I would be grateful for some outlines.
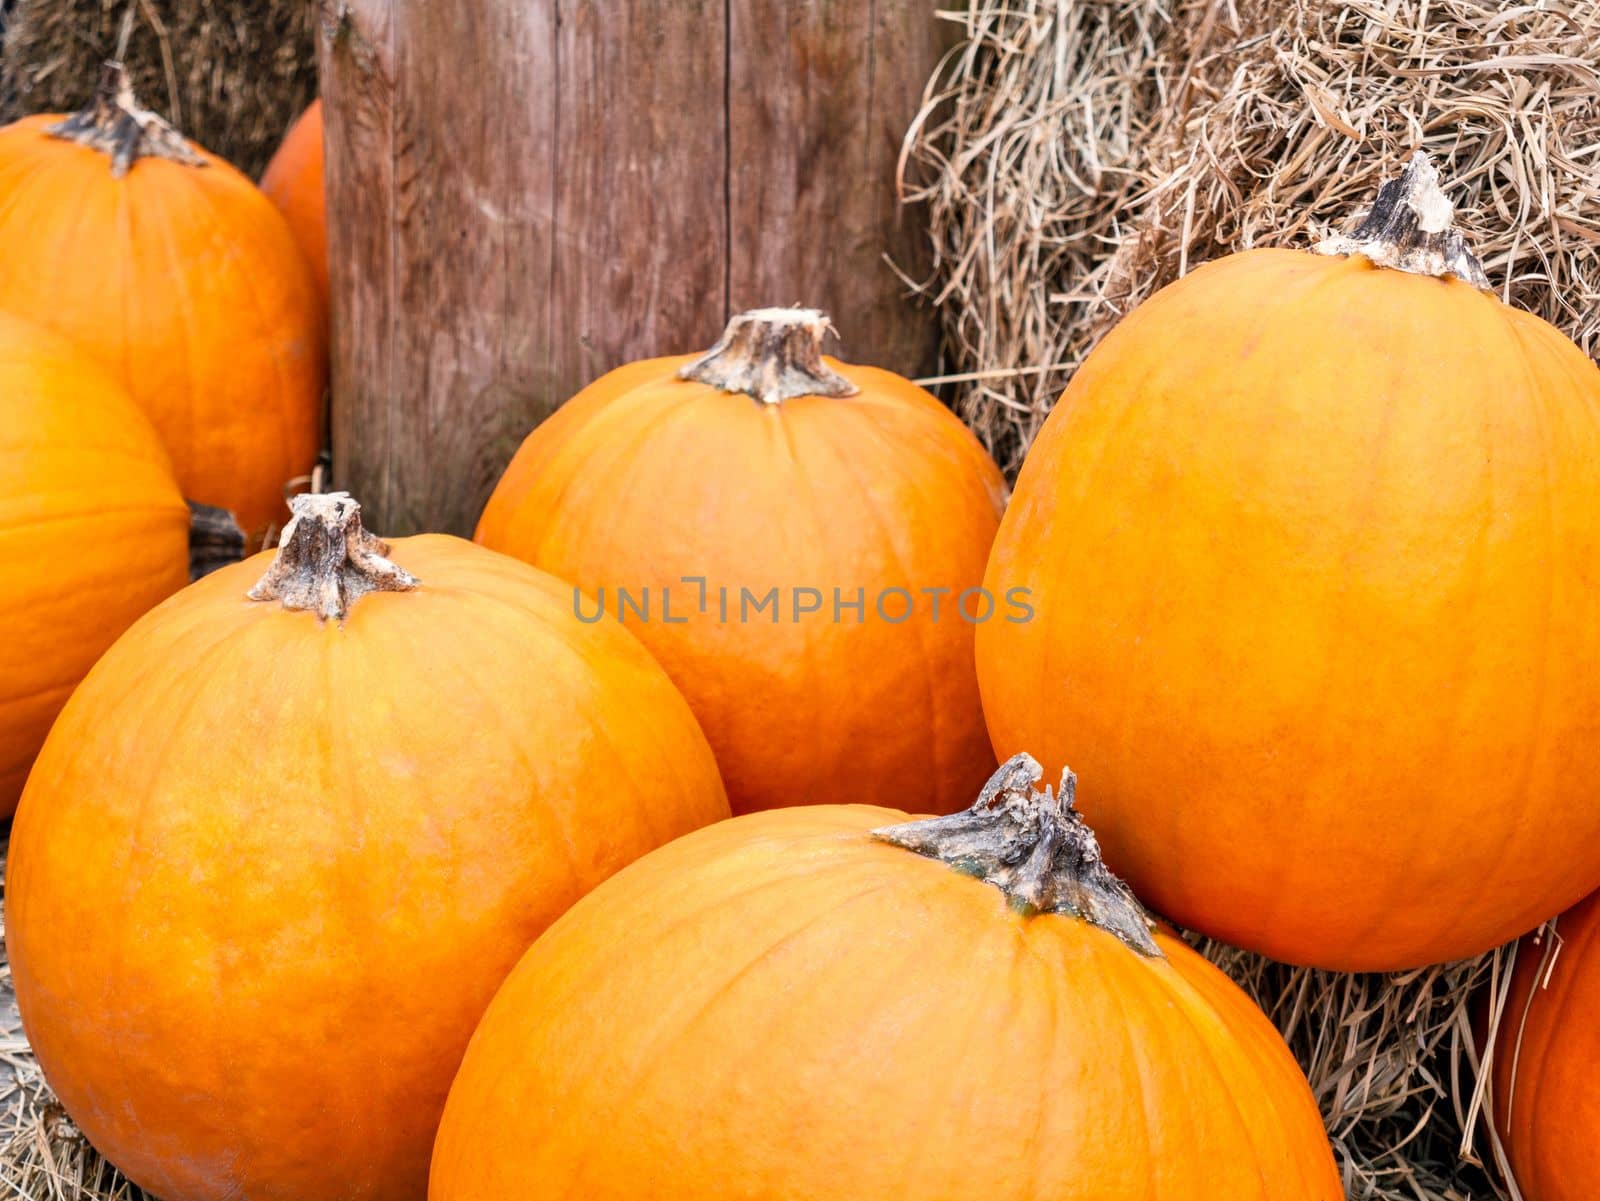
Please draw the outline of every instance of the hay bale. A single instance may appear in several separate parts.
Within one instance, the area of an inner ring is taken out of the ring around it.
[[[0,27],[0,121],[40,111],[74,111],[90,96],[101,62],[115,53],[123,22],[131,13],[131,31],[124,58],[138,97],[201,144],[257,177],[292,120],[316,96],[315,6],[310,0],[0,0],[11,5]]]
[[[938,382],[1008,471],[1013,473],[1071,372],[1122,314],[1195,264],[1255,245],[1307,246],[1350,223],[1416,148],[1429,150],[1442,171],[1459,220],[1501,296],[1562,328],[1593,356],[1600,336],[1600,5],[1572,0],[1514,7],[1487,0],[1080,0],[976,0],[954,15],[964,39],[931,82],[902,154],[902,193],[927,205],[936,266],[918,287],[940,309],[950,373]],[[1421,972],[1365,977],[1296,969],[1196,939],[1278,1023],[1310,1078],[1342,1161],[1351,1198],[1440,1201],[1508,1195],[1479,1161],[1499,1162],[1492,1138],[1484,1136],[1470,1017],[1474,992],[1504,990],[1510,950]]]
[[[1415,148],[1427,148],[1439,165],[1462,226],[1502,297],[1553,322],[1593,354],[1600,340],[1600,72],[1600,5],[1572,0],[1513,7],[1490,0],[1183,0],[1169,6],[1139,0],[975,0],[956,20],[965,40],[929,85],[924,108],[907,137],[901,164],[904,193],[927,204],[936,265],[920,289],[941,311],[955,405],[1012,472],[1071,372],[1119,316],[1192,265],[1253,245],[1308,246],[1333,229],[1344,229]]]

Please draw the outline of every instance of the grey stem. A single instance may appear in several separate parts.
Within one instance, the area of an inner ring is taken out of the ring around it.
[[[1360,255],[1378,266],[1439,278],[1454,277],[1486,291],[1490,281],[1462,234],[1453,225],[1453,207],[1442,188],[1439,174],[1426,153],[1419,150],[1411,157],[1400,178],[1383,182],[1370,212],[1354,233],[1330,236],[1315,248],[1317,253],[1328,255]]]
[[[1111,934],[1144,956],[1163,957],[1152,936],[1153,924],[1131,890],[1104,865],[1096,838],[1074,807],[1076,776],[1065,770],[1058,791],[1036,788],[1044,773],[1039,763],[1024,752],[1011,758],[995,772],[970,810],[950,816],[920,820],[873,830],[873,837],[947,864],[961,873],[977,876],[1001,889],[1014,908],[1026,914],[1049,913],[1071,915]]]
[[[843,397],[856,394],[860,389],[822,361],[822,343],[833,327],[827,317],[818,310],[770,308],[745,312],[732,318],[718,343],[702,357],[680,369],[678,376],[726,391],[747,394],[763,404],[774,404],[808,395]]]
[[[240,561],[244,557],[245,537],[231,512],[221,508],[188,500],[191,516],[189,544],[190,550],[190,580],[194,581],[222,567]]]
[[[321,620],[336,619],[342,623],[355,600],[373,591],[406,591],[418,587],[419,580],[386,558],[388,544],[362,528],[359,504],[346,492],[298,495],[291,500],[292,517],[282,534],[276,557],[259,582],[247,594],[254,601],[280,601],[285,609],[314,611]]]
[[[52,136],[104,152],[110,157],[113,177],[121,178],[142,157],[162,158],[196,167],[207,167],[206,159],[194,151],[180,133],[153,111],[141,108],[136,101],[121,61],[105,62],[94,97],[86,107],[69,117],[48,127],[46,132]]]

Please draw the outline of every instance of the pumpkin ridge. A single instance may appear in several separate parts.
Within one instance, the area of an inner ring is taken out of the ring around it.
[[[609,481],[617,476],[616,466],[643,456],[656,438],[673,425],[694,416],[694,401],[673,403],[654,395],[661,385],[647,382],[609,399],[578,426],[569,448],[584,452],[573,456],[547,511],[549,515],[539,537],[538,553],[527,560],[532,564],[543,564],[549,541],[567,533],[560,520],[572,491],[591,486],[590,479]],[[635,491],[644,485],[636,473],[623,490],[613,492],[609,510],[609,523],[605,528],[608,541],[614,538],[616,526],[631,509]],[[612,453],[601,459],[608,439],[601,434],[614,428],[624,431],[614,438]],[[605,582],[574,581],[588,595],[595,595]],[[638,412],[625,415],[617,412],[619,404],[631,400]],[[562,456],[556,455],[546,466],[547,470],[556,466]]]
[[[824,423],[817,422],[817,438],[829,449],[839,473],[852,481],[863,513],[878,527],[887,556],[909,585],[915,586],[914,573],[908,569],[905,557],[896,543],[896,534],[903,531],[903,526],[885,515],[869,484],[856,470],[850,457],[828,433]],[[939,751],[948,743],[942,733],[949,723],[940,721],[939,691],[934,681],[934,659],[926,630],[913,609],[912,619],[907,624],[914,629],[917,642],[923,702],[933,736],[929,743],[934,779],[945,779],[943,757]],[[892,455],[893,449],[872,420],[863,421],[874,441]],[[935,803],[944,806],[945,798],[936,796]]]
[[[140,789],[138,799],[122,818],[126,837],[116,876],[121,888],[116,895],[119,909],[129,910],[153,868],[148,857],[140,855],[147,841],[142,834],[152,803],[161,791],[154,785],[163,778],[182,751],[178,743],[172,741],[159,749],[148,766],[146,780],[153,786]],[[106,1015],[110,1050],[107,1057],[118,1086],[116,1096],[136,1096],[138,1084],[129,1068],[125,1048],[132,1046],[129,1008],[114,1001],[130,987],[129,948],[125,945],[111,949],[105,956],[101,992],[96,999]],[[228,654],[214,653],[194,660],[199,665],[190,680],[168,679],[166,689],[146,698],[144,721],[162,717],[184,719],[207,700],[210,689],[234,662]],[[182,689],[186,694],[175,709],[167,709],[167,696]],[[212,930],[203,931],[208,944],[212,941]],[[185,629],[182,635],[191,636],[194,629]]]
[[[119,517],[142,513],[169,516],[177,512],[176,506],[167,507],[150,504],[95,509],[92,505],[84,510],[61,513],[51,513],[37,518],[16,521],[0,520],[0,539],[15,531],[36,530],[41,527],[63,522],[88,520],[99,521],[109,517]]]
[[[820,310],[769,308],[747,311],[732,317],[717,343],[710,350],[678,371],[678,378],[698,382],[721,391],[742,393],[767,406],[803,396],[845,397],[857,394],[858,386],[822,362],[822,344],[834,326]]]
[[[141,157],[160,158],[199,169],[209,165],[205,157],[196,152],[179,132],[155,112],[139,107],[121,61],[111,60],[105,63],[93,97],[82,110],[46,128],[47,135],[108,154],[113,177],[122,178]]]
[[[730,991],[742,980],[764,967],[770,955],[862,900],[896,886],[896,882],[879,878],[864,888],[815,909],[749,958],[741,966],[721,977],[687,1013],[664,1016],[634,1057],[631,1068],[621,1080],[611,1079],[607,1073],[596,1072],[588,1088],[607,1089],[617,1105],[645,1089],[652,1075],[673,1060],[663,1053],[690,1035],[727,997]],[[565,1117],[571,1127],[582,1129],[587,1112],[587,1098],[579,1096],[566,1108]],[[691,928],[694,918],[686,918],[673,929]],[[722,903],[742,901],[747,893],[734,898],[722,897]],[[552,1127],[552,1133],[564,1132],[558,1123]],[[584,1184],[581,1173],[574,1184]]]
[[[20,207],[26,185],[31,181],[42,180],[41,173],[33,169],[33,155],[18,154],[16,158],[24,160],[20,170],[9,164],[0,164],[0,230],[4,227],[10,217],[12,210]]]
[[[1251,1150],[1251,1156],[1241,1158],[1254,1163],[1261,1187],[1259,1195],[1260,1201],[1273,1201],[1271,1183],[1268,1177],[1262,1149],[1258,1146],[1255,1130],[1230,1083],[1236,1074],[1219,1058],[1217,1045],[1206,1037],[1196,1013],[1196,1004],[1204,1006],[1204,997],[1182,974],[1177,972],[1184,988],[1171,1009],[1194,1034],[1191,1045],[1196,1048],[1196,1057],[1206,1064],[1221,1087],[1217,1090],[1236,1122],[1235,1136]],[[1242,1049],[1244,1045],[1237,1032],[1228,1027],[1222,1009],[1206,1005],[1234,1039],[1227,1045]],[[1155,998],[1149,994],[1154,990],[1144,989],[1133,994],[1154,1009]]]
[[[1075,917],[1111,934],[1147,958],[1165,958],[1152,937],[1153,924],[1129,888],[1105,867],[1095,835],[1074,808],[1076,776],[1065,768],[1058,790],[1036,788],[1044,773],[1039,763],[1025,752],[1013,756],[994,773],[970,809],[950,816],[912,821],[872,830],[873,837],[941,862],[1000,888],[1013,909],[1028,917],[1048,912]]]
[[[1564,530],[1553,499],[1557,493],[1554,486],[1556,453],[1552,449],[1551,397],[1533,370],[1529,344],[1510,306],[1499,306],[1496,324],[1513,353],[1505,355],[1506,361],[1517,363],[1526,382],[1526,419],[1534,432],[1539,450],[1537,462],[1546,484],[1540,524],[1544,559],[1552,562],[1559,546],[1570,540],[1570,522]],[[1549,710],[1552,672],[1552,629],[1556,604],[1554,576],[1546,575],[1541,589],[1543,602],[1539,607],[1539,656],[1529,659],[1537,684],[1532,693],[1533,703],[1520,714],[1530,730],[1520,761],[1506,766],[1517,774],[1513,795],[1525,795],[1539,759],[1549,753],[1546,714]],[[1506,857],[1495,857],[1478,876],[1478,886],[1496,896],[1510,863]],[[1533,350],[1541,362],[1550,362],[1541,345]],[[1530,924],[1549,914],[1541,911],[1527,919]],[[1571,905],[1581,899],[1582,894],[1567,901]]]
[[[1108,990],[1109,1003],[1114,1006],[1119,1020],[1109,1025],[1117,1032],[1119,1044],[1124,1048],[1123,1071],[1130,1069],[1135,1080],[1142,1122],[1136,1124],[1144,1146],[1146,1197],[1160,1199],[1159,1165],[1153,1131],[1170,1122],[1153,1103],[1159,1099],[1160,1065],[1151,1061],[1162,1058],[1146,1052],[1129,1017],[1129,998],[1117,990]],[[1180,1109],[1184,1141],[1192,1146],[1198,1141],[1193,1114],[1186,1109]],[[1130,979],[1142,977],[1142,973],[1126,972],[1125,976]]]
[[[195,350],[206,341],[203,331],[197,330],[191,287],[175,291],[165,326],[176,335],[169,349],[171,361],[181,364],[181,405],[159,416],[141,382],[127,367],[133,358],[129,348],[145,335],[135,321],[135,306],[130,297],[141,294],[145,280],[154,272],[175,280],[184,280],[185,254],[177,242],[176,231],[182,227],[173,217],[173,199],[165,189],[148,189],[152,194],[146,202],[154,219],[146,222],[156,236],[128,241],[121,246],[124,271],[132,286],[125,283],[119,359],[128,387],[156,425],[163,445],[176,465],[181,460],[180,483],[187,497],[202,490],[195,487],[197,437],[199,421],[196,381],[206,377]]]
[[[506,703],[480,680],[464,674],[462,682],[478,700],[477,711],[485,725],[478,727],[492,729],[532,780],[538,778],[538,768]],[[552,845],[559,844],[559,857],[564,866],[569,896],[583,896],[585,874],[581,851],[572,828],[573,813],[555,805],[545,805],[540,811]],[[457,638],[477,638],[481,644],[493,648],[488,622],[456,623],[454,633]],[[596,737],[604,741],[609,757],[621,764],[627,756],[618,753],[612,732],[598,719],[590,723]],[[533,614],[532,608],[523,609],[486,593],[476,592],[474,598],[510,610],[514,617]],[[595,666],[591,656],[579,654],[577,647],[564,641],[560,649],[577,657],[581,671],[591,672]],[[651,827],[653,813],[641,817],[641,824]],[[659,838],[660,832],[652,827],[648,829],[652,837]],[[599,707],[603,719],[604,707],[602,703]],[[619,771],[626,775],[625,764]]]
[[[293,372],[281,337],[260,338],[261,331],[273,331],[275,324],[261,306],[261,296],[235,256],[230,255],[225,258],[225,269],[242,275],[246,284],[241,293],[247,298],[254,321],[257,345],[266,351],[277,386],[269,392],[273,401],[270,408],[277,435],[276,445],[281,448],[292,448],[296,440],[290,405],[285,403],[285,398],[294,396]],[[213,237],[225,246],[230,237],[226,213],[220,206],[216,187],[201,187],[199,180],[191,180],[191,189],[210,218]],[[238,426],[235,437],[244,438],[253,436],[247,415],[235,409],[231,420]],[[296,468],[291,462],[273,472],[281,487],[294,477]],[[189,397],[191,427],[197,427],[193,412],[196,400],[192,392]],[[255,187],[246,180],[244,194],[249,196]],[[319,397],[318,410],[320,414],[325,406]],[[270,203],[261,198],[270,210]]]
[[[76,688],[80,680],[69,680],[64,682],[50,684],[31,693],[19,693],[0,700],[0,719],[9,719],[8,709],[19,709],[42,698],[60,695],[63,703]],[[27,765],[22,770],[26,773]]]

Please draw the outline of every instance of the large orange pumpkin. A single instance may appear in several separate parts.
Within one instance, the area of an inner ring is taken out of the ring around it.
[[[1500,1026],[1494,1061],[1495,1120],[1524,1201],[1591,1201],[1600,1196],[1600,1098],[1600,963],[1600,894],[1594,894],[1557,920],[1554,938],[1525,939],[1519,950],[1512,986]]]
[[[291,126],[262,176],[261,189],[284,216],[313,271],[325,306],[328,298],[328,275],[322,102],[319,98],[311,104]]]
[[[92,105],[74,117],[34,116],[0,129],[0,241],[6,250],[0,277],[0,309],[27,314],[72,339],[109,369],[150,416],[167,447],[186,497],[230,510],[252,536],[285,519],[284,484],[309,470],[320,445],[326,350],[322,311],[309,270],[284,220],[248,179],[224,162],[185,140],[134,101],[118,68],[111,67]]]
[[[1343,1191],[1310,1090],[1275,1029],[1235,985],[1180,941],[1152,929],[1135,901],[1100,862],[1093,838],[1071,809],[1070,776],[1059,794],[1036,790],[1040,769],[1024,754],[1002,768],[970,812],[924,821],[871,805],[823,805],[746,815],[689,836],[638,861],[578,904],[531,948],[489,1006],[452,1088],[434,1153],[429,1201],[498,1201],[515,1196],[591,1201],[743,1201],[755,1199],[936,1201],[1342,1201]]]
[[[997,751],[1036,746],[1048,765],[1071,761],[1098,783],[1087,809],[1113,864],[1155,909],[1183,924],[1285,961],[1343,969],[1395,969],[1479,953],[1533,927],[1600,884],[1600,369],[1558,331],[1467,281],[1482,274],[1448,224],[1449,204],[1421,158],[1384,191],[1367,228],[1319,253],[1263,248],[1212,262],[1160,292],[1115,328],[1080,369],[1031,448],[987,570],[989,589],[1029,588],[1034,621],[980,626],[976,651],[986,713]]]
[[[361,531],[354,502],[339,494],[298,498],[283,550],[217,571],[144,617],[103,657],[62,713],[30,776],[13,829],[6,896],[8,952],[25,1029],[50,1084],[92,1142],[140,1185],[168,1201],[404,1199],[422,1195],[435,1125],[468,1036],[497,985],[532,939],[582,893],[643,852],[728,813],[711,752],[681,696],[643,648],[623,630],[577,623],[566,586],[518,562],[448,536],[417,536],[386,545]]]
[[[31,764],[61,706],[101,653],[139,616],[187,583],[189,514],[155,430],[113,378],[60,337],[27,322],[0,313],[0,819],[12,813]]]
[[[684,691],[717,753],[735,812],[789,805],[806,798],[885,794],[913,776],[924,783],[920,805],[937,813],[962,806],[995,765],[983,727],[972,657],[974,621],[1006,619],[1005,599],[976,595],[1003,501],[1003,480],[974,437],[930,394],[887,370],[842,364],[820,353],[827,319],[808,310],[762,310],[738,316],[710,354],[648,360],[617,369],[582,391],[528,437],[486,506],[476,538],[601,595],[604,620],[629,622]]]

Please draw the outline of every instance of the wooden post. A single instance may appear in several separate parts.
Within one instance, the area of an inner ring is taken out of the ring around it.
[[[334,480],[360,497],[376,530],[395,535],[426,529],[470,534],[485,498],[522,437],[584,383],[630,359],[709,347],[734,310],[804,302],[834,316],[843,356],[915,375],[933,366],[937,335],[934,315],[910,301],[885,256],[915,271],[926,259],[917,216],[898,207],[894,179],[899,143],[944,43],[934,4],[919,0],[321,0],[332,297]]]

